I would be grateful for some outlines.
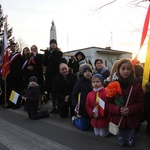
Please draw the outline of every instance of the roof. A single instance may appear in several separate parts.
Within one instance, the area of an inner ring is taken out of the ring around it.
[[[100,53],[106,53],[109,54],[107,53],[116,54],[125,54],[123,53],[133,54],[130,52],[118,50],[114,50],[110,48],[112,47],[100,48],[102,47],[98,47],[92,46],[94,47],[90,47],[79,49],[66,52],[63,53],[66,53],[75,52],[87,50],[95,48],[93,49],[97,49],[97,52]]]

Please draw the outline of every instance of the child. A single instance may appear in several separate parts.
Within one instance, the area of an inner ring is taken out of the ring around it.
[[[25,101],[25,107],[28,113],[29,118],[35,120],[47,117],[49,117],[49,112],[46,110],[42,110],[38,111],[38,108],[39,100],[41,96],[40,87],[37,82],[37,78],[34,76],[32,76],[29,80],[29,84],[27,88],[25,97],[21,97],[23,98],[21,99]]]
[[[104,80],[104,79],[102,75],[100,74],[96,74],[91,78],[93,90],[89,93],[88,93],[86,101],[86,109],[88,114],[91,119],[91,125],[92,125],[94,129],[94,133],[96,136],[105,137],[109,135],[108,124],[110,120],[110,116],[108,112],[108,111],[105,110],[105,105],[104,108],[104,114],[100,112],[99,108],[100,110],[101,108],[97,105],[99,105],[97,99],[99,96],[103,102],[104,100],[105,102],[106,94],[104,86],[103,88]],[[95,110],[96,109],[98,110]]]
[[[121,88],[116,88],[114,82],[109,83],[107,87],[106,88],[106,108],[111,114],[111,120],[114,124],[118,125],[119,122],[122,116],[123,116],[121,123],[119,127],[118,144],[121,146],[125,146],[125,145],[129,146],[133,146],[135,142],[135,135],[136,131],[140,128],[141,123],[140,118],[139,116],[143,109],[144,101],[144,93],[141,84],[137,83],[135,75],[134,68],[130,59],[124,58],[119,61],[117,69],[118,82],[116,81],[120,87]],[[116,91],[120,91],[119,94],[112,94]],[[130,95],[129,98],[128,105],[127,103],[128,95]],[[134,88],[132,90],[131,86],[132,87]],[[131,95],[128,93],[130,93],[131,90]],[[127,105],[125,108],[126,103],[127,104]]]
[[[72,93],[72,103],[73,107],[79,106],[78,107],[77,111],[77,116],[73,116],[72,119],[72,123],[78,128],[83,131],[85,131],[91,129],[90,119],[86,111],[86,97],[88,93],[92,90],[91,83],[92,70],[90,66],[91,65],[85,64],[87,65],[83,65],[81,70],[80,71],[82,75],[75,85],[75,86]],[[80,92],[80,97],[79,95]]]

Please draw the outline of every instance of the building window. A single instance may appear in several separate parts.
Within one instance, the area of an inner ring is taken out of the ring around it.
[[[107,60],[105,60],[105,65],[107,68]]]

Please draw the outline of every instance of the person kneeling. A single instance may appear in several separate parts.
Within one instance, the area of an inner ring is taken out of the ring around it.
[[[48,110],[38,110],[38,106],[39,100],[41,96],[40,86],[39,86],[37,82],[37,78],[34,76],[32,76],[29,80],[29,84],[27,88],[25,96],[21,97],[23,98],[21,99],[25,101],[25,109],[28,113],[29,118],[33,120],[35,120],[43,118],[49,117],[49,113]]]

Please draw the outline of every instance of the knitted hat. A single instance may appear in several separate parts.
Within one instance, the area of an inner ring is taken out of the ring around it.
[[[88,69],[91,73],[92,71],[92,70],[90,66],[91,65],[85,64],[81,67],[81,72],[83,75],[85,71],[86,72]]]
[[[53,43],[57,45],[57,41],[55,39],[51,39],[50,41],[50,45]]]
[[[37,83],[37,78],[35,76],[31,76],[29,80],[29,82],[32,82],[33,81]]]
[[[99,79],[102,83],[103,85],[104,83],[104,79],[102,75],[100,74],[95,74],[91,77],[94,78],[99,78]]]

